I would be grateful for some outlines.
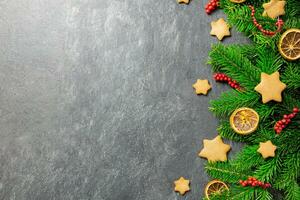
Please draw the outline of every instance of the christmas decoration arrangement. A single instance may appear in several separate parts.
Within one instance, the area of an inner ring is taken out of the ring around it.
[[[204,169],[212,179],[204,189],[204,199],[213,200],[219,199],[246,200],[268,200],[275,199],[300,200],[300,118],[298,114],[300,105],[300,0],[209,0],[204,9],[207,14],[213,14],[214,9],[221,8],[228,18],[213,19],[211,24],[212,28],[211,33],[221,41],[226,36],[230,36],[230,26],[250,38],[251,44],[239,45],[241,44],[224,45],[220,43],[213,46],[209,56],[209,64],[215,73],[213,77],[215,81],[227,83],[231,88],[227,91],[223,92],[219,98],[211,101],[209,109],[220,119],[218,134],[213,140],[205,139],[199,156],[208,160]],[[244,143],[241,151],[228,160],[227,155],[231,148],[223,139]],[[206,94],[211,87],[207,80],[198,80],[193,86],[197,94]],[[179,179],[174,182],[176,191],[183,195],[190,190],[189,183]]]

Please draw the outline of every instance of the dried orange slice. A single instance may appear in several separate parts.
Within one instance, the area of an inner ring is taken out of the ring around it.
[[[250,108],[243,107],[236,110],[231,114],[230,119],[230,124],[234,131],[240,134],[245,135],[249,134],[253,132],[257,129],[259,121],[259,116],[256,111]]]
[[[247,0],[230,0],[231,2],[236,3],[242,3],[246,1]]]
[[[223,192],[230,189],[228,187],[224,182],[217,180],[213,180],[211,181],[206,185],[205,190],[205,195],[207,199],[211,199],[209,197],[213,196],[214,195],[219,195]]]
[[[300,58],[300,29],[296,29],[292,28],[294,29],[290,29],[283,33],[279,41],[279,45],[278,46],[280,54],[286,59],[292,61],[292,60],[296,60]]]

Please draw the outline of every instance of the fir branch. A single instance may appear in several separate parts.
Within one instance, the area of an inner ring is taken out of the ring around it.
[[[287,130],[282,131],[282,132],[279,136],[275,137],[274,141],[277,143],[277,146],[283,149],[283,154],[292,154],[297,153],[300,149],[299,143],[300,131],[294,128],[292,128],[288,127]],[[299,161],[300,163],[300,159],[299,157]],[[298,155],[299,156],[300,158],[300,155]]]
[[[300,88],[300,67],[299,69],[300,63],[289,63],[283,74],[281,76],[282,81],[287,85],[287,87],[294,90]]]
[[[255,92],[249,92],[251,91],[246,92],[242,92],[234,90],[232,90],[222,93],[220,98],[215,100],[210,101],[211,106],[209,109],[217,115],[217,116],[222,117],[229,117],[229,116],[235,109],[246,106],[249,107],[253,107],[258,101],[259,95]]]
[[[219,98],[215,100],[211,100],[210,102],[211,106],[208,108],[217,116],[223,118],[228,118],[233,111],[238,108],[243,107],[248,107],[253,108],[258,112],[261,121],[265,121],[268,117],[272,116],[278,108],[278,104],[271,103],[267,104],[261,104],[259,98],[259,94],[254,91],[248,91],[244,92],[233,90],[228,90],[230,91],[223,92]]]
[[[257,200],[271,200],[273,199],[271,194],[266,190],[262,189],[261,189],[257,191],[256,196]]]
[[[288,0],[286,3],[285,8],[285,12],[286,10],[284,17],[283,15],[284,19],[296,19],[300,17],[300,1],[298,0]]]
[[[299,151],[296,153],[288,154],[283,158],[283,162],[282,169],[279,176],[277,176],[274,182],[274,187],[278,189],[283,189],[287,187],[289,187],[290,182],[293,181],[297,180],[300,174],[300,153]]]
[[[261,70],[253,65],[248,58],[244,57],[239,49],[232,46],[227,46],[219,45],[221,44],[213,46],[212,50],[209,55],[211,59],[211,63],[214,71],[218,70],[218,71],[226,73],[230,77],[234,78],[243,88],[251,90],[259,83],[260,79]]]
[[[217,130],[220,136],[223,138],[229,139],[233,141],[240,142],[247,142],[248,137],[246,135],[245,137],[241,135],[239,135],[233,131],[233,130],[230,126],[229,122],[227,121],[223,121],[220,126],[219,126]]]
[[[222,180],[226,180],[226,182],[231,183],[236,183],[240,180],[242,179],[246,179],[248,177],[247,172],[242,171],[244,172],[239,171],[236,167],[232,166],[229,162],[209,162],[205,167],[206,172],[212,177],[216,179]]]
[[[285,199],[288,200],[299,200],[300,198],[300,188],[296,181],[291,181],[290,183],[289,181],[289,185],[290,186],[286,187],[286,190],[285,195],[286,195]]]
[[[269,130],[270,129],[267,129],[262,125],[259,126],[258,130],[257,130],[249,135],[240,135],[234,132],[230,125],[228,121],[222,121],[220,126],[217,129],[220,136],[224,138],[229,139],[233,141],[240,142],[245,142],[249,144],[253,144],[273,139],[275,137],[275,133],[273,129]]]
[[[231,187],[232,193],[231,197],[230,198],[230,199],[235,200],[242,200],[240,199],[247,200],[253,200],[255,196],[255,188],[251,187],[247,187],[235,186],[236,187]]]
[[[290,19],[290,18],[286,20],[285,21],[283,28],[285,30],[292,28],[299,27],[300,27],[300,18],[294,18]]]
[[[258,113],[260,117],[260,121],[262,122],[263,120],[263,122],[267,120],[269,120],[270,116],[272,119],[272,117],[278,108],[278,104],[271,104],[273,103],[267,104],[263,104],[259,103],[254,106],[256,112]]]
[[[271,200],[272,198],[272,196],[268,191],[258,187],[246,187],[238,186],[235,186],[231,187],[231,192],[232,194],[230,198],[228,199],[233,200]]]
[[[283,64],[282,58],[280,54],[279,56],[279,53],[275,53],[275,52],[267,48],[255,48],[257,49],[258,59],[256,66],[260,68],[262,72],[264,72],[268,74],[272,74],[273,72],[278,71]]]
[[[274,176],[278,173],[282,166],[282,161],[280,157],[280,153],[277,151],[276,156],[273,158],[267,160],[264,164],[260,165],[256,171],[255,170],[254,176],[260,180],[266,182],[270,182]]]
[[[252,146],[248,146],[244,147],[242,151],[231,161],[230,160],[231,165],[239,169],[244,170],[249,170],[254,167],[261,165],[264,161],[264,160],[261,155],[257,153],[258,145],[254,145]]]

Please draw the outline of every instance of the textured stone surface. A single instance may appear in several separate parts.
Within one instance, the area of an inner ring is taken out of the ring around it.
[[[203,169],[206,160],[197,157],[197,153],[202,147],[202,139],[216,137],[217,120],[208,110],[209,100],[215,98],[228,87],[211,81],[213,89],[207,97],[195,95],[191,86],[197,78],[207,78],[211,80],[211,70],[206,64],[208,52],[212,43],[217,43],[217,38],[209,36],[211,20],[224,15],[219,11],[208,17],[203,10],[206,1],[194,0],[188,6],[176,4],[176,0],[157,1],[153,0],[53,0],[49,1],[31,0],[0,0],[0,179],[0,199],[22,200],[75,199],[119,200],[155,200],[198,199],[202,196],[204,186],[209,179]],[[181,175],[191,180],[191,192],[182,198],[173,192],[173,181]],[[245,38],[233,31],[232,37],[225,39],[224,43],[234,43],[247,42]]]

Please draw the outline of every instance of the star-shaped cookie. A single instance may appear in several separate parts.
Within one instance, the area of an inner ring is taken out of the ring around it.
[[[220,40],[222,40],[224,36],[230,36],[230,30],[229,32],[230,27],[229,26],[223,18],[221,18],[219,19],[211,22],[211,29],[212,27],[210,34],[215,36]]]
[[[282,100],[282,96],[281,95],[282,91],[286,88],[286,84],[282,83],[279,78],[280,75],[278,71],[277,71],[270,75],[269,75],[265,73],[261,73],[261,81],[254,89],[262,95],[262,102],[265,103],[266,103],[272,100],[279,102],[283,101]]]
[[[207,158],[209,162],[222,161],[226,161],[227,159],[227,152],[231,149],[230,145],[224,144],[220,136],[217,136],[217,137],[211,140],[204,139],[203,141],[204,147],[200,152],[198,155],[201,157]]]
[[[177,0],[179,4],[189,4],[190,0]]]
[[[183,195],[190,190],[189,183],[190,185],[190,181],[185,179],[182,177],[181,176],[178,180],[174,181],[175,187],[174,186],[174,191],[178,192],[182,195]]]
[[[197,79],[196,83],[193,84],[193,88],[194,88],[197,95],[202,94],[206,95],[211,88],[210,84],[209,84],[208,80],[204,79],[206,80]]]
[[[264,12],[263,11],[263,16],[269,16],[269,17],[274,19],[279,16],[285,14],[285,9],[284,9],[286,2],[287,1],[279,0],[270,0],[270,2],[266,3],[263,4]]]
[[[258,152],[262,155],[264,159],[270,157],[274,157],[275,155],[275,150],[278,148],[274,145],[273,145],[271,141],[269,140],[265,142],[264,143],[260,142],[260,146],[258,150],[256,151]]]

